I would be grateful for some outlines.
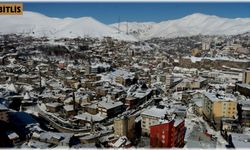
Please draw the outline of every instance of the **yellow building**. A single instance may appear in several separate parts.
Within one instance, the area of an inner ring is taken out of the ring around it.
[[[201,56],[201,51],[198,49],[196,48],[191,50],[192,54],[192,56],[199,57]]]
[[[205,92],[204,94],[204,98],[203,113],[204,117],[213,125],[217,128],[219,128],[221,123],[221,118],[236,118],[237,116],[237,105],[236,98],[232,95],[220,95],[215,93]]]

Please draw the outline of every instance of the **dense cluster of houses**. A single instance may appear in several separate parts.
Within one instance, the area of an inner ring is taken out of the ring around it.
[[[174,53],[169,51],[177,41],[173,41],[172,46],[165,50],[165,43],[158,43],[162,48],[157,47],[153,44],[147,44],[143,42],[136,42],[132,43],[115,40],[109,38],[99,39],[86,38],[82,39],[60,39],[48,42],[48,39],[37,39],[29,37],[20,37],[16,35],[3,36],[0,54],[0,121],[4,122],[0,128],[0,133],[4,135],[0,141],[4,141],[3,146],[13,147],[36,148],[71,147],[75,148],[100,147],[125,148],[147,146],[154,148],[167,148],[178,147],[198,148],[218,147],[218,142],[225,140],[224,146],[238,148],[242,140],[247,142],[241,145],[249,145],[247,132],[250,125],[250,101],[249,97],[250,77],[250,71],[245,66],[247,62],[243,66],[233,65],[228,68],[227,64],[210,68],[206,66],[195,67],[196,62],[203,64],[203,59],[216,59],[212,56],[206,56],[212,49],[221,55],[236,49],[235,47],[226,48],[233,44],[224,44],[221,48],[208,42],[200,42],[197,49],[192,51],[193,56],[179,57],[181,50]],[[183,58],[190,59],[193,69],[182,64]],[[220,57],[219,61],[230,61]],[[238,62],[238,58],[230,60]],[[243,59],[248,59],[246,53]],[[219,132],[220,137],[214,132]],[[150,142],[144,142],[145,138]]]

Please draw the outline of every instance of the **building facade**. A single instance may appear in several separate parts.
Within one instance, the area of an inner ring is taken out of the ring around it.
[[[250,68],[246,69],[243,73],[243,77],[242,82],[246,84],[250,84]]]
[[[204,96],[203,115],[205,119],[209,121],[218,130],[221,124],[221,119],[224,118],[235,118],[237,115],[237,102],[235,101],[235,97],[232,97],[220,96],[214,93],[206,92],[205,91]]]
[[[153,148],[164,148],[179,147],[183,147],[184,145],[184,137],[185,133],[184,120],[171,120],[161,124],[150,126],[150,146]]]
[[[135,116],[123,116],[119,118],[116,118],[114,121],[114,135],[117,136],[121,137],[122,136],[126,136],[129,140],[133,140],[135,137]]]

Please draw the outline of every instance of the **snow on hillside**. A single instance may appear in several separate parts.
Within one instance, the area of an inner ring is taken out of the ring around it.
[[[135,22],[121,22],[120,24],[116,23],[115,24],[111,24],[110,26],[118,30],[122,31],[126,33],[128,32],[131,35],[135,36],[136,38],[147,37],[149,36],[148,33],[149,35],[148,31],[151,30],[156,23],[152,22],[139,23]]]
[[[123,32],[127,32],[127,25],[128,27],[129,33],[133,34],[141,39],[148,39],[156,37],[170,38],[174,37],[189,36],[201,34],[206,35],[231,35],[244,33],[250,31],[250,18],[240,18],[232,19],[224,18],[197,13],[178,19],[165,21],[158,23],[120,23],[120,28]],[[112,27],[117,28],[119,24],[111,24]]]
[[[74,18],[63,18],[65,19],[47,17],[47,16],[38,13],[30,12],[25,11],[23,16],[0,16],[0,34],[8,34],[13,33],[29,35],[37,37],[45,36],[51,38],[60,38],[67,37],[71,38],[78,37],[96,37],[94,38],[110,37],[121,40],[132,41],[148,39],[158,37],[168,38],[185,36],[189,36],[201,34],[206,35],[232,35],[244,33],[250,31],[250,18],[239,18],[233,19],[223,18],[215,16],[206,15],[198,13],[187,16],[179,19],[173,20],[164,21],[159,23],[149,22],[142,23],[132,22],[124,22],[117,24],[106,25],[90,17]],[[120,26],[121,33],[118,30],[118,26]]]
[[[133,41],[137,40],[133,36],[127,35],[124,33],[120,33],[115,29],[104,24],[90,17],[76,18],[66,18],[62,19],[56,18],[51,18],[38,13],[30,12],[26,12],[21,16],[0,16],[0,22],[1,20],[0,29],[0,34],[6,34],[15,33],[34,36],[39,37],[46,36],[50,38],[60,38],[67,37],[71,38],[78,37],[86,37],[84,36],[100,38],[105,37],[112,37],[116,39],[129,41]]]
[[[127,35],[123,33],[118,34],[118,31],[90,17],[84,17],[82,18],[76,19],[72,22],[60,30],[56,32],[55,36],[56,38],[65,37],[76,37],[81,36],[81,37],[85,36],[96,37],[103,37],[108,36],[113,37],[117,39],[126,40],[136,40],[134,37]]]

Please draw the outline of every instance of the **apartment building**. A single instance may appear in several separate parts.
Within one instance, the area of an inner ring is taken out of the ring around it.
[[[164,120],[163,123],[161,123],[156,125],[150,126],[150,146],[153,148],[164,148],[179,147],[183,147],[184,145],[184,141],[185,129],[184,120],[174,120],[168,121],[170,120]]]
[[[236,118],[237,116],[237,104],[236,99],[233,95],[229,94],[221,94],[213,92],[204,92],[204,99],[203,112],[203,116],[217,129],[220,127],[222,118]]]

